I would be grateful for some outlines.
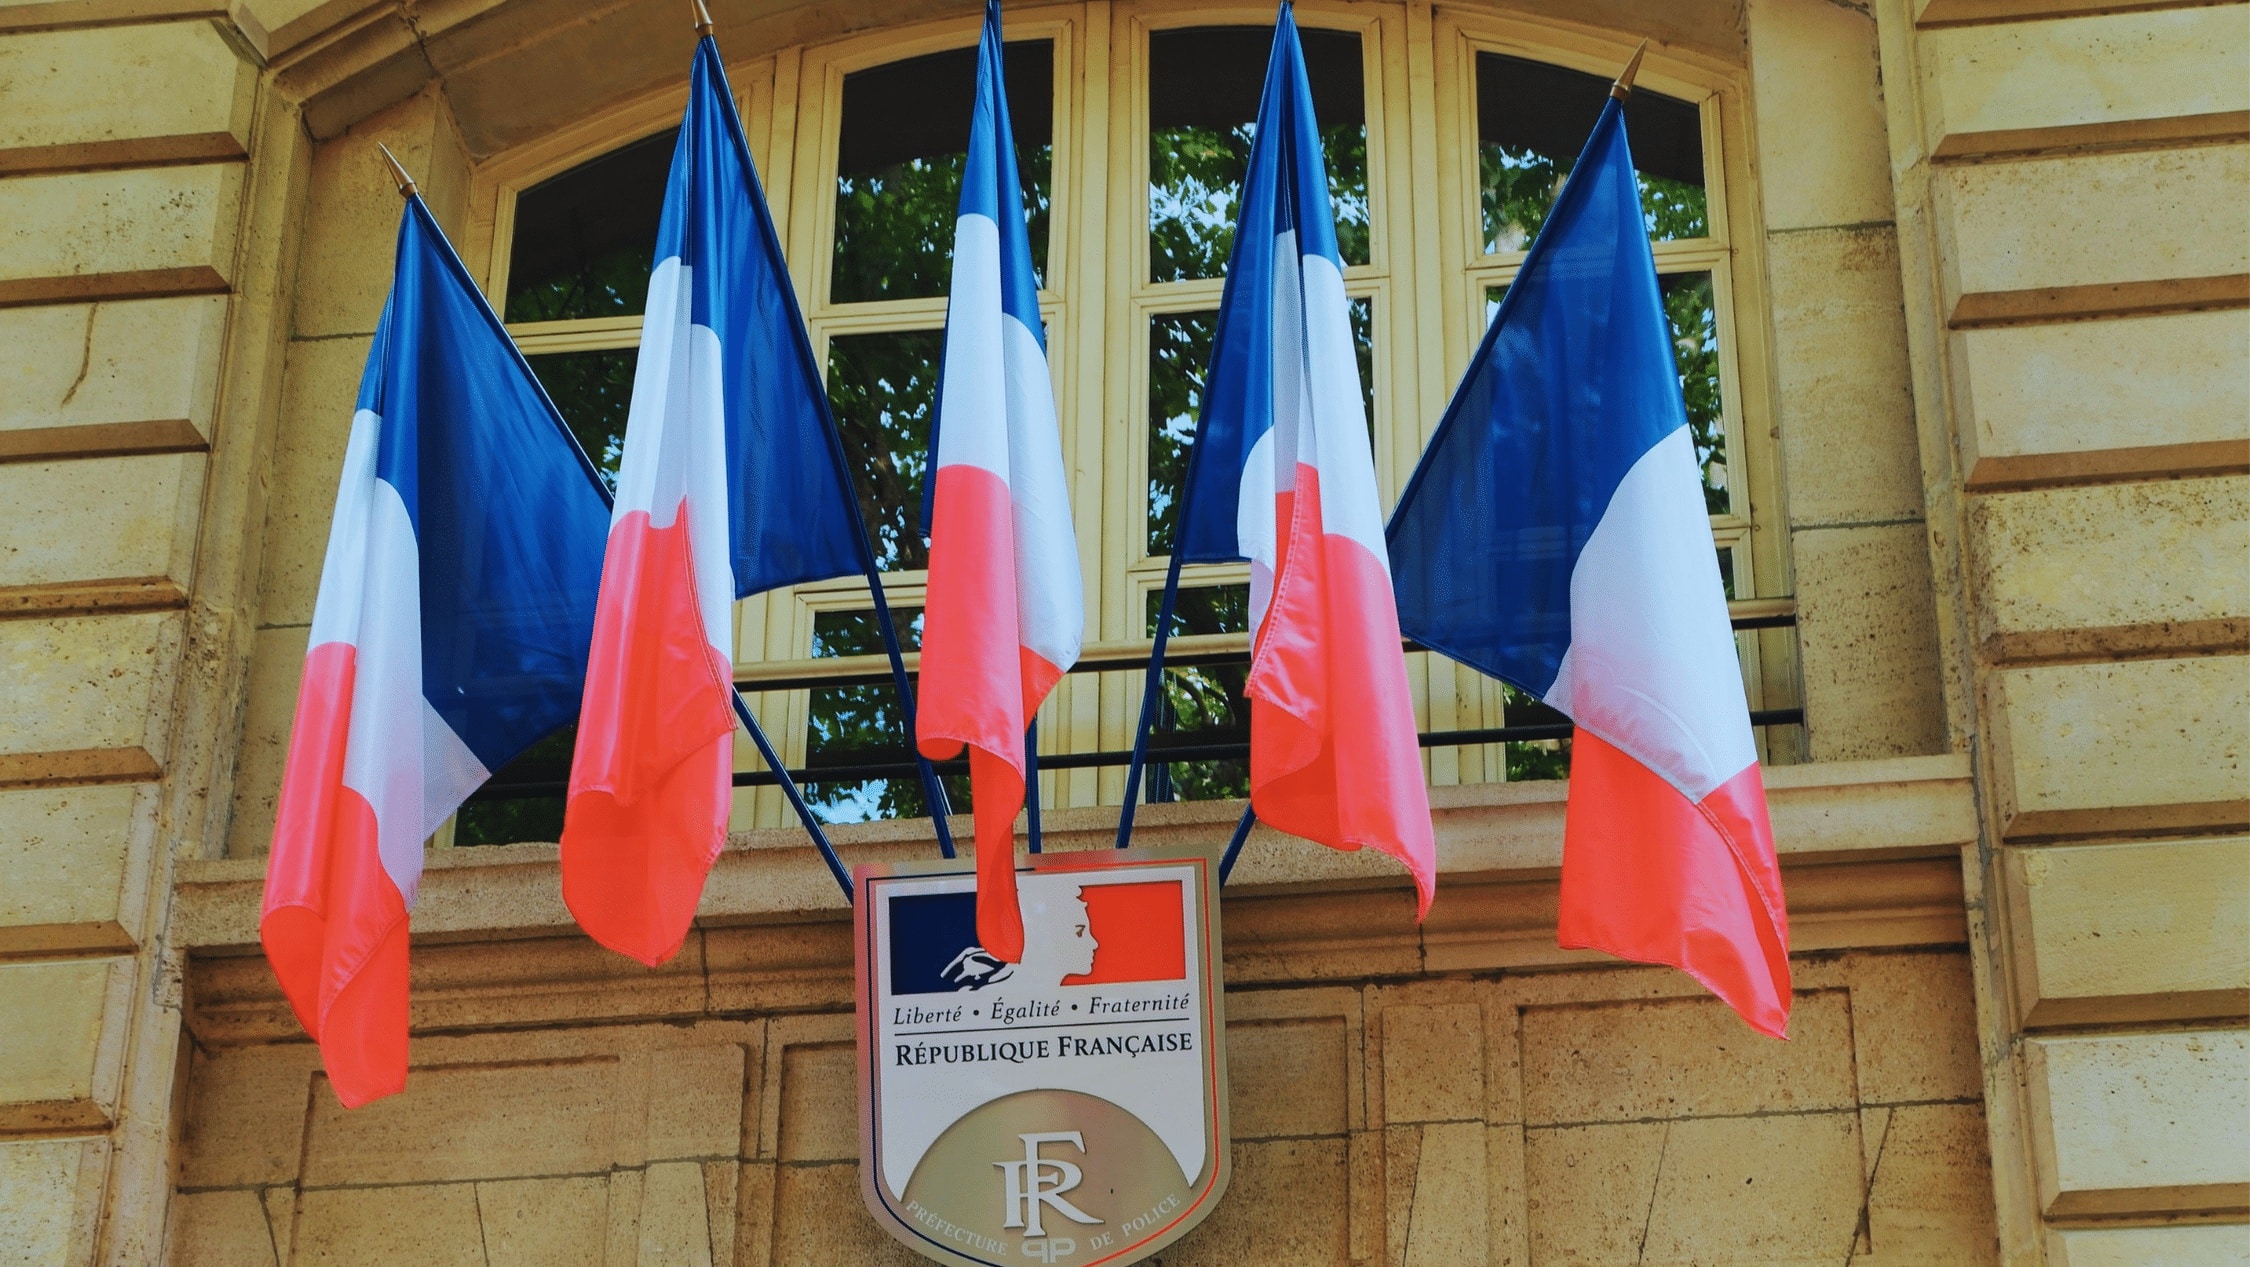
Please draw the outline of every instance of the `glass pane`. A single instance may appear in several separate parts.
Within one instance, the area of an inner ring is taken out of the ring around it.
[[[1174,733],[1193,733],[1209,741],[1248,740],[1250,707],[1242,694],[1248,670],[1247,663],[1166,670],[1155,731]],[[1248,797],[1247,763],[1243,758],[1149,765],[1145,784],[1149,803]],[[1182,588],[1176,597],[1171,635],[1247,632],[1248,588],[1245,584]],[[1147,594],[1145,628],[1153,636],[1161,609],[1161,591]]]
[[[1547,739],[1504,743],[1507,781],[1547,780],[1568,778],[1570,738]],[[1503,685],[1504,706],[1513,725],[1517,711],[1550,712],[1540,702],[1511,686]]]
[[[1702,478],[1708,513],[1725,514],[1730,508],[1716,318],[1712,279],[1708,271],[1659,275],[1659,288],[1672,334],[1691,434]]]
[[[1658,275],[1659,290],[1672,337],[1691,434],[1704,484],[1704,493],[1708,514],[1728,514],[1730,506],[1715,303],[1711,275],[1708,271]],[[1485,289],[1485,315],[1488,325],[1497,313],[1507,287],[1497,286]]]
[[[920,529],[922,490],[928,454],[929,421],[935,397],[943,340],[943,331],[908,331],[836,336],[829,341],[828,390],[878,564],[888,571],[926,567],[927,551]]]
[[[1527,250],[1607,100],[1610,79],[1536,62],[1480,52],[1476,59],[1478,127],[1483,221],[1488,253]],[[1636,90],[1625,105],[1626,122],[1650,233],[1661,241],[1709,236],[1699,107],[1644,90]]]
[[[535,374],[584,450],[600,471],[605,484],[614,491],[630,403],[637,348],[543,355],[527,358]]]
[[[976,48],[966,47],[892,63],[846,75],[843,92],[830,301],[849,302],[940,296],[948,292],[961,181],[974,102]],[[1003,58],[1010,113],[1023,183],[1032,256],[1043,283],[1047,248],[1052,156],[1053,51],[1050,40],[1007,42]]]
[[[1148,461],[1148,553],[1153,556],[1169,554],[1176,529],[1176,499],[1185,476],[1185,468],[1201,406],[1201,395],[1216,333],[1216,312],[1164,314],[1151,318],[1150,351],[1150,427]],[[1374,375],[1372,297],[1355,297],[1348,301],[1365,411],[1372,444]]]
[[[1151,318],[1150,343],[1148,486],[1148,553],[1154,557],[1170,553],[1177,525],[1176,497],[1184,482],[1186,464],[1202,402],[1201,396],[1216,330],[1216,312],[1159,315]]]
[[[1159,282],[1222,276],[1231,246],[1241,180],[1245,172],[1273,36],[1271,26],[1194,28],[1154,32],[1150,37],[1150,190],[1151,280]],[[1358,34],[1305,28],[1300,34],[1325,154],[1340,254],[1347,264],[1367,263],[1370,216],[1364,70]]]
[[[454,842],[457,847],[559,841],[564,819],[565,798],[558,795],[470,801],[462,805],[456,818]],[[495,783],[534,781],[566,785],[574,752],[576,725],[574,721],[535,743],[495,774]]]
[[[895,686],[884,683],[812,689],[810,693],[806,754],[807,768],[912,760]],[[927,816],[928,810],[918,777],[807,782],[800,787],[809,805],[824,822],[851,822]],[[873,610],[817,612],[814,619],[813,655],[820,658],[882,653],[880,627]],[[921,608],[893,607],[903,650],[918,649],[922,622]],[[971,807],[966,776],[947,776],[945,785],[952,808],[963,813]]]
[[[635,142],[522,191],[517,197],[504,317],[508,323],[637,315],[643,311],[661,208],[677,134],[675,129]]]

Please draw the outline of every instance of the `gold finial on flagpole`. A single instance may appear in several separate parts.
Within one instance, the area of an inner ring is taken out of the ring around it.
[[[1645,38],[1636,49],[1610,90],[1610,96],[1621,101],[1626,100],[1632,92],[1634,81],[1649,43]]]
[[[393,179],[402,198],[412,198],[417,192],[417,185],[394,155],[379,141],[378,148],[389,165]]]
[[[695,28],[699,37],[707,37],[713,34],[714,25],[703,0],[693,0],[696,19]]]

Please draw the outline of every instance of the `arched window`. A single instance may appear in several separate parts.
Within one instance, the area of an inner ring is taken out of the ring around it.
[[[1129,658],[1152,635],[1187,445],[1192,436],[1271,33],[1272,10],[1150,3],[1011,8],[1005,61],[1088,597],[1089,657]],[[1308,0],[1296,10],[1324,142],[1381,489],[1395,496],[1563,180],[1632,41],[1512,20]],[[975,20],[963,17],[758,55],[729,67],[848,450],[894,612],[918,617],[924,577],[918,511],[974,75]],[[673,90],[488,162],[478,179],[494,228],[489,282],[534,367],[597,462],[615,464],[629,393],[641,302],[681,91]],[[1627,113],[1724,573],[1737,600],[1788,592],[1777,533],[1757,533],[1773,496],[1767,405],[1745,365],[1763,317],[1747,317],[1727,190],[1740,113],[1729,76],[1652,60]],[[879,650],[863,582],[849,577],[739,604],[737,675],[793,767],[833,768],[905,757],[895,698],[872,656]],[[1128,747],[1139,696],[1137,670],[1073,673],[1042,710],[1042,750],[1089,754]],[[1497,726],[1524,703],[1492,681],[1425,653],[1409,658],[1425,731]],[[1189,568],[1174,634],[1206,654],[1246,648],[1245,568]],[[1172,670],[1164,727],[1214,736],[1245,735],[1241,662]],[[1551,743],[1431,747],[1433,783],[1559,775],[1563,756]],[[840,820],[924,813],[915,782],[845,776],[809,784],[821,812]],[[1242,795],[1240,761],[1175,764],[1150,781],[1154,799]],[[1047,806],[1112,803],[1123,793],[1121,768],[1045,771]],[[1741,640],[1752,706],[1777,705],[1762,684],[1791,678],[1787,633]],[[486,802],[464,814],[463,841],[522,837],[542,809]],[[744,791],[737,825],[783,825],[778,794]],[[568,761],[566,739],[540,757]]]

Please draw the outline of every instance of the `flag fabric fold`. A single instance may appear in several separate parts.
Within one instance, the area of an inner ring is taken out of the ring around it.
[[[1251,701],[1251,802],[1258,818],[1281,830],[1340,849],[1375,848],[1401,861],[1416,883],[1418,911],[1426,914],[1435,886],[1434,837],[1394,603],[1374,468],[1319,132],[1297,27],[1287,4],[1281,6],[1243,192],[1176,546],[1188,563],[1248,559],[1253,659],[1245,690]]]
[[[1043,700],[1078,657],[1083,635],[1083,594],[1058,425],[1003,75],[1000,15],[997,0],[989,0],[979,49],[977,89],[959,207],[932,459],[929,559],[916,739],[923,756],[945,760],[969,748],[978,888],[977,927],[983,949],[1006,962],[1020,959],[1024,937],[1015,886],[1014,821],[1025,800],[1025,732]]]
[[[714,41],[700,39],[662,212],[604,565],[561,844],[564,901],[594,940],[653,966],[670,958],[685,941],[709,868],[725,844],[732,789],[732,602],[770,588],[860,572],[856,503],[831,434],[820,380]]]
[[[1575,722],[1561,887],[1560,943],[1678,967],[1701,981],[1762,1033],[1784,1036],[1791,1005],[1786,912],[1745,697],[1619,100],[1608,103],[1452,401],[1388,528],[1402,628],[1413,639],[1542,699]]]
[[[601,562],[603,495],[596,475],[418,197],[409,199],[401,222],[393,282],[356,401],[311,628],[268,866],[260,929],[263,948],[297,1017],[319,1046],[333,1090],[348,1108],[404,1089],[408,1051],[408,929],[427,838],[496,770],[576,713]]]

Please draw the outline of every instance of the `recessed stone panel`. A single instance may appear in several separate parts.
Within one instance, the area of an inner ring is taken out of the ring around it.
[[[208,441],[229,301],[225,296],[186,296],[177,298],[0,308],[0,432],[181,422]]]
[[[189,21],[16,33],[0,43],[0,83],[7,83],[7,109],[0,113],[0,173],[50,168],[245,157],[257,70],[208,22]],[[131,82],[132,92],[89,92],[89,83]]]
[[[58,752],[94,749],[139,749],[161,760],[181,631],[176,612],[0,622],[0,680],[9,683],[9,726],[0,735],[0,754]]]
[[[0,463],[0,505],[7,508],[10,526],[0,545],[0,587],[66,587],[75,583],[116,578],[162,578],[182,594],[190,575],[206,458],[199,454],[163,454],[38,463]]]
[[[2067,482],[2110,474],[2161,474],[2185,464],[2218,460],[2196,456],[2203,450],[2250,451],[2250,310],[2235,308],[2084,322],[1977,329],[1955,333],[1955,365],[1970,418],[1964,428],[1965,475],[1972,487]]]
[[[2031,1134],[2042,1203],[2048,1216],[2148,1214],[2236,1207],[2250,1203],[2250,1150],[2243,1147],[2242,1124],[2250,1119],[2250,1036],[2240,1031],[2202,1031],[2030,1039],[2025,1045],[2032,1111]]]
[[[1949,301],[1962,294],[2218,276],[2250,272],[2250,203],[2236,195],[2250,180],[2250,145],[2220,145],[2181,149],[2145,150],[1940,168],[1934,182],[1951,230]]]
[[[2050,21],[2028,21],[1946,27],[1919,33],[1916,52],[1924,70],[1924,107],[1933,123],[1932,149],[1943,145],[1945,135],[2080,126],[2250,109],[2250,77],[2242,73],[2243,16],[2239,7],[2219,6],[2118,13]]]
[[[45,952],[76,949],[130,950],[141,926],[138,878],[128,870],[155,832],[155,794],[148,784],[0,790],[0,952]]]
[[[117,1051],[104,1051],[104,1017],[119,973],[131,976],[129,964],[108,958],[53,962],[0,963],[0,1127],[17,1130],[97,1127],[106,1125],[115,1094]]]
[[[2236,838],[2042,847],[2010,851],[2008,861],[2019,963],[2016,979],[2027,1024],[2044,1025],[2250,1015],[2250,838]]]
[[[1986,655],[1996,660],[2077,657],[2093,658],[2155,650],[2197,650],[2250,638],[2250,480],[2236,477],[2037,490],[1984,496],[1971,502],[1971,530],[1978,585],[1980,638]]]
[[[1527,1008],[1521,1021],[1526,1122],[1535,1125],[1847,1108],[1856,1104],[1848,1003],[1841,991],[1798,995],[1791,1015],[1791,1041],[1776,1042],[1750,1031],[1726,1005],[1711,998]]]
[[[2011,670],[1996,674],[1991,697],[2002,830],[2012,838],[2028,840],[2176,832],[2233,827],[2250,821],[2242,764],[2250,739],[2250,711],[2241,706],[2250,682],[2250,656],[2212,656],[2199,658],[2067,665]]]
[[[1283,1020],[1233,1021],[1227,1026],[1230,1125],[1236,1140],[1279,1136],[1342,1135],[1348,1128],[1349,1065],[1345,1045],[1348,1036],[1345,1019],[1341,1016]]]
[[[552,1063],[416,1068],[410,1075],[406,1091],[351,1111],[343,1108],[324,1084],[314,1097],[305,1153],[303,1184],[307,1187],[428,1182],[601,1172],[609,1168],[615,1149],[613,1134],[622,1127],[638,1135],[639,1122],[620,1122],[618,1062],[596,1058]]]
[[[0,305],[224,291],[231,279],[242,170],[239,163],[211,164],[28,176],[0,180]]]

